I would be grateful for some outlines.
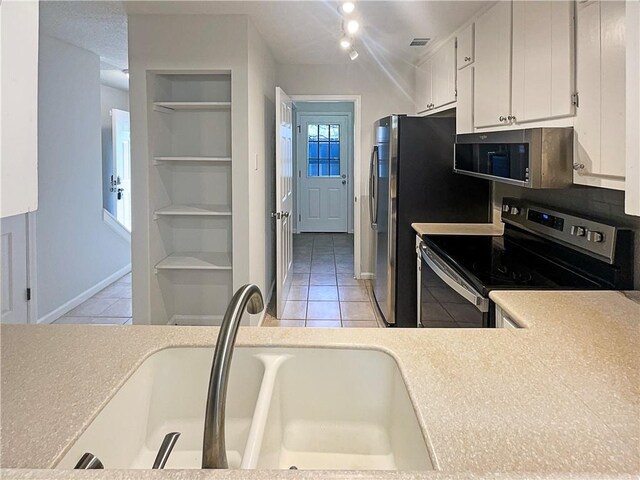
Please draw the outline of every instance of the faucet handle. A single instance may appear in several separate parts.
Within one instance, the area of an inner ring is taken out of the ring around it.
[[[96,456],[89,452],[85,452],[82,456],[77,463],[74,469],[104,469],[104,466],[100,460]]]
[[[172,432],[165,435],[165,436],[153,464],[153,469],[163,469],[166,464],[171,453],[176,443],[178,438],[181,434],[178,432]]]

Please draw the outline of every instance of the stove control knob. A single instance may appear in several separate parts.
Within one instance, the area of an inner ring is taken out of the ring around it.
[[[520,208],[513,206],[515,207],[511,207],[510,213],[513,215],[518,215],[520,212]]]
[[[502,207],[502,212],[507,213],[509,212],[511,207],[507,204],[504,204]]]
[[[591,242],[598,243],[599,243],[603,242],[604,238],[603,234],[601,232],[593,231],[588,231],[587,234],[587,240]]]
[[[585,236],[586,232],[586,229],[583,227],[574,225],[572,226],[571,227],[570,234],[576,236]]]

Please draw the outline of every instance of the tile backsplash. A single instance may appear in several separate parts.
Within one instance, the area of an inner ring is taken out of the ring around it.
[[[499,210],[503,197],[512,197],[525,199],[543,205],[586,215],[632,229],[634,233],[634,277],[635,289],[640,289],[640,217],[625,215],[624,210],[624,192],[614,190],[577,186],[565,189],[553,190],[532,190],[509,185],[495,183],[493,194],[494,209]]]

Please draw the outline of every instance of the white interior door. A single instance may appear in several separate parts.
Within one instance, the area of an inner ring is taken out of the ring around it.
[[[114,169],[112,185],[112,189],[116,195],[116,218],[127,230],[131,231],[131,180],[130,176],[131,172],[130,137],[130,119],[129,112],[116,109],[112,109],[113,165]]]
[[[277,317],[281,319],[291,283],[293,244],[292,214],[293,202],[293,153],[292,132],[293,104],[289,96],[280,88],[276,86],[276,211],[274,215],[276,223],[276,238],[277,274],[276,297]]]
[[[300,115],[300,132],[298,136],[299,202],[299,213],[298,232],[347,232],[348,222],[348,173],[349,169],[348,154],[348,116],[313,115]]]
[[[1,318],[1,323],[28,324],[28,307],[27,290],[28,286],[27,261],[27,214],[22,214],[4,218],[0,220],[0,284],[1,296],[0,300]]]

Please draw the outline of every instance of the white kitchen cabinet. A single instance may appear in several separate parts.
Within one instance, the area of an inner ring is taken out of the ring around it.
[[[438,108],[452,103],[456,101],[456,53],[455,38],[452,38],[437,50],[433,58],[432,82],[433,100],[434,108]]]
[[[575,164],[574,183],[624,190],[625,184],[625,3],[621,1],[594,1],[579,3],[577,9],[577,67],[576,78],[579,101],[574,127],[575,137]]]
[[[416,110],[418,113],[427,111],[432,108],[433,100],[433,89],[432,87],[433,83],[432,79],[433,75],[432,60],[428,59],[417,68],[416,81]]]
[[[474,22],[459,32],[457,38],[457,68],[461,69],[473,63],[474,59]]]
[[[456,117],[456,130],[458,134],[467,133],[473,133],[473,93],[474,71],[474,67],[471,66],[458,71],[457,82],[457,92]]]
[[[625,190],[625,214],[640,216],[640,2],[631,2],[626,5],[626,77],[626,167]]]
[[[511,111],[511,26],[512,4],[506,0],[498,3],[478,18],[475,24],[475,45],[474,114],[474,122],[476,128],[499,126],[508,124]]]
[[[513,1],[512,78],[512,122],[519,123],[533,122],[574,115],[575,111],[573,103],[575,90],[573,70],[574,32],[574,2],[566,0],[554,1]]]
[[[0,148],[0,217],[4,218],[37,210],[38,206],[38,120],[38,72],[39,2],[17,1],[0,2],[0,96],[2,105],[0,116],[2,142]]]

